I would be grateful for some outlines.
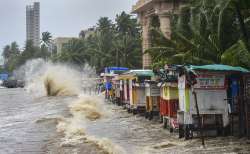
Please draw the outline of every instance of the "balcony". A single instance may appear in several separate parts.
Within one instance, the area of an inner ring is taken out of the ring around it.
[[[149,8],[150,6],[154,6],[152,5],[151,5],[154,0],[138,0],[138,1],[132,8],[132,12],[135,13],[142,11],[145,9]]]

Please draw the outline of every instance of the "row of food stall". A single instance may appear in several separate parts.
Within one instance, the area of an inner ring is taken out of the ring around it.
[[[155,117],[160,119],[163,123],[164,128],[169,128],[170,132],[178,131],[180,137],[191,138],[193,137],[194,133],[199,134],[201,129],[209,135],[213,134],[222,135],[237,134],[241,136],[245,135],[250,136],[250,103],[249,99],[250,93],[250,78],[249,71],[243,68],[224,65],[185,66],[175,65],[167,66],[163,69],[155,70],[127,70],[109,77],[112,84],[113,95],[111,96],[114,103],[124,106],[129,112],[136,114],[143,114],[146,118],[151,119]],[[111,93],[107,92],[108,96]]]

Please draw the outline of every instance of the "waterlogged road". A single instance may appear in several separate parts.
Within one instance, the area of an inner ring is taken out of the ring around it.
[[[27,94],[23,89],[0,89],[0,150],[0,154],[24,154],[33,153],[35,154],[46,153],[45,144],[47,142],[55,135],[55,120],[49,120],[41,124],[38,122],[45,117],[51,117],[60,115],[64,113],[67,108],[67,103],[71,98],[49,99],[45,97],[44,98],[34,99]]]
[[[89,120],[84,121],[76,114],[70,112],[68,107],[72,102],[79,98],[73,97],[60,97],[50,98],[46,97],[38,98],[33,98],[22,89],[0,89],[0,154],[42,154],[46,153],[53,154],[82,154],[125,153],[133,154],[170,153],[232,153],[250,153],[250,144],[244,139],[237,139],[232,137],[207,139],[205,148],[200,147],[200,141],[196,139],[189,141],[179,140],[176,135],[171,135],[165,130],[163,130],[161,125],[156,121],[149,121],[140,116],[134,116],[129,114],[120,107],[115,106],[111,104],[104,103],[105,108],[99,108],[99,110],[105,110],[106,116],[97,119],[93,121]],[[64,133],[58,131],[58,124],[66,118],[70,124],[70,120],[78,122],[72,123],[71,127],[65,127]],[[77,106],[82,109],[86,110],[86,106]],[[75,136],[64,137],[71,133]],[[94,101],[96,96],[92,96]],[[75,116],[79,119],[71,118]],[[87,109],[93,109],[89,107]],[[71,130],[70,132],[66,131]]]

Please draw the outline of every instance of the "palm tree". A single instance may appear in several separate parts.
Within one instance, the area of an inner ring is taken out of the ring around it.
[[[41,44],[46,46],[47,47],[51,44],[52,36],[50,32],[46,31],[47,32],[43,32],[42,35]]]
[[[50,33],[47,31],[42,33],[41,45],[40,56],[46,59],[51,56],[52,52],[53,51],[49,51],[49,48],[53,48],[51,46],[52,37],[51,33]]]
[[[250,61],[245,59],[250,57],[246,44],[241,39],[239,31],[241,24],[237,21],[239,21],[235,7],[233,0],[222,0],[218,1],[214,0],[203,0],[199,1],[196,1],[187,6],[182,9],[177,22],[172,28],[173,34],[171,40],[165,38],[157,28],[153,28],[152,32],[156,36],[152,38],[158,41],[153,41],[155,46],[147,51],[147,52],[151,53],[156,64],[171,63],[176,63],[183,64],[184,63],[193,64],[224,63],[232,65],[241,65],[250,68]],[[230,60],[235,58],[235,61]]]
[[[11,49],[10,45],[6,45],[3,50],[2,55],[6,61],[10,56],[11,54]]]
[[[86,62],[87,62],[87,59],[89,59],[88,55],[86,53],[86,49],[84,41],[80,39],[73,39],[68,42],[68,43],[64,45],[62,49],[62,53],[59,55],[58,59],[59,59],[66,62],[75,64],[82,65]]]
[[[122,12],[122,13],[117,15],[115,20],[116,22],[116,28],[115,26],[116,31],[115,40],[114,38],[113,44],[116,54],[116,65],[119,66],[119,65],[131,68],[137,68],[141,67],[141,43],[140,32],[140,28],[137,22],[137,20],[130,15],[125,13],[126,12]]]

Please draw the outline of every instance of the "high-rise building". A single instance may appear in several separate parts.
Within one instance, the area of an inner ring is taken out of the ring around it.
[[[40,44],[40,3],[35,1],[33,5],[27,5],[26,8],[26,40],[30,40],[33,41],[34,46],[37,46],[37,48]]]

